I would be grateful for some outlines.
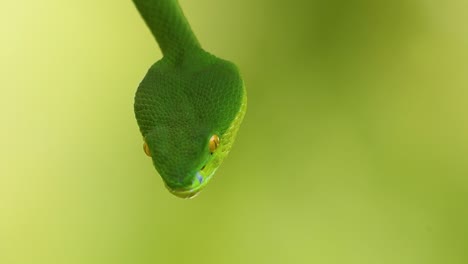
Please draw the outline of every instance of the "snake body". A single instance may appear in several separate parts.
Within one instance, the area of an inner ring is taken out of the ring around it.
[[[188,198],[195,196],[205,187],[230,150],[246,111],[247,101],[245,86],[238,69],[233,63],[219,58],[205,51],[201,46],[184,15],[177,0],[132,0],[157,41],[164,57],[152,65],[137,89],[134,105],[135,116],[144,140],[144,148],[170,192],[179,197]]]

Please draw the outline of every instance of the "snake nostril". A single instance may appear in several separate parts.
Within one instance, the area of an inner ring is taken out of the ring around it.
[[[200,169],[203,170],[204,170],[206,166],[206,164]]]
[[[197,179],[201,185],[202,181],[203,183],[203,176],[201,176],[198,172],[196,176],[197,178]]]

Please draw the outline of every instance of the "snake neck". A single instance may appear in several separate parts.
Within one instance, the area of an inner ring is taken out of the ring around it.
[[[191,51],[201,49],[200,45],[181,9],[177,0],[133,0],[138,10],[157,41],[165,59],[172,63],[177,63],[183,60],[184,56]]]

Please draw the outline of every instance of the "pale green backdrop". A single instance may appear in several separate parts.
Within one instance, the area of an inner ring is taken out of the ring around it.
[[[249,108],[235,147],[213,180],[201,195],[192,200],[182,200],[169,194],[142,149],[142,141],[133,114],[133,98],[136,87],[150,65],[161,57],[161,53],[130,0],[110,1],[19,0],[1,2],[0,10],[0,264],[43,264],[257,263],[468,264],[468,1],[414,0],[378,1],[371,0],[253,1],[180,0],[185,12],[205,49],[239,64],[248,88]]]

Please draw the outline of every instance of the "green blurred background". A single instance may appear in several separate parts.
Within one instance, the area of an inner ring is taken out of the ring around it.
[[[386,1],[363,0],[229,1],[180,1],[204,48],[239,65],[248,88],[249,109],[233,150],[205,191],[195,199],[183,200],[170,195],[142,149],[142,142],[133,113],[133,97],[137,86],[151,64],[162,55],[131,1],[103,1],[21,0],[1,2],[0,10],[0,264],[213,263],[451,263],[468,264],[468,2],[464,0]]]

